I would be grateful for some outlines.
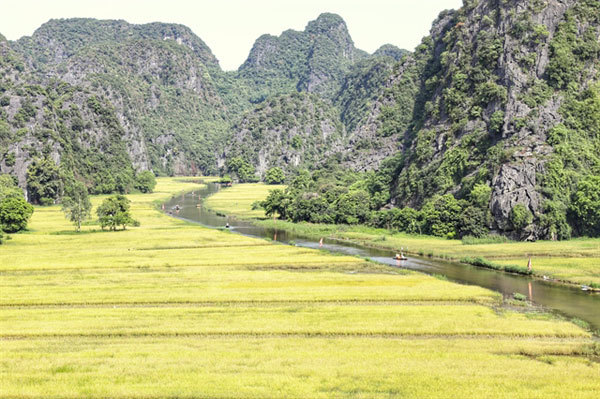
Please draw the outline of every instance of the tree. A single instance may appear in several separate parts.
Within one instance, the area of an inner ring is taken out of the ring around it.
[[[65,195],[62,199],[62,210],[66,216],[76,227],[76,231],[80,231],[82,221],[90,217],[92,206],[88,194],[88,190],[82,182],[75,182],[65,190]]]
[[[143,193],[151,193],[156,185],[156,181],[154,173],[150,171],[142,171],[136,175],[134,185],[135,189],[136,189]]]
[[[0,176],[0,236],[2,236],[2,230],[11,233],[25,229],[28,221],[33,212],[33,207],[25,201],[22,190],[18,187],[14,178],[9,175],[5,174]],[[0,237],[0,242],[2,241],[2,237]]]
[[[463,204],[456,200],[452,194],[447,194],[442,196],[436,195],[424,205],[421,211],[425,226],[426,233],[442,237],[453,238],[456,236],[458,227],[460,223],[460,218],[463,208]]]
[[[530,210],[526,208],[523,204],[516,204],[511,210],[509,216],[510,221],[513,227],[516,231],[520,231],[528,225],[532,223],[533,219],[533,215]]]
[[[241,157],[235,157],[228,160],[226,164],[228,171],[235,174],[238,178],[240,182],[253,182],[258,180],[255,175],[255,171],[254,167]]]
[[[58,166],[49,158],[36,158],[29,166],[27,170],[27,188],[30,202],[42,205],[51,205],[60,196],[61,186],[61,181]]]
[[[355,191],[351,191],[345,194],[341,195],[333,205],[334,209],[335,219],[337,223],[352,224],[363,223],[367,221],[370,215],[370,198],[367,192],[363,190],[357,190]]]
[[[7,197],[23,197],[23,193],[21,189],[17,185],[13,177],[7,174],[2,174],[4,175],[0,175],[0,200],[1,200]]]
[[[482,183],[480,184],[476,184],[471,191],[469,196],[472,203],[476,206],[483,209],[487,207],[489,203],[492,190],[487,184]]]
[[[26,202],[23,197],[13,196],[8,196],[0,201],[0,225],[3,231],[9,233],[14,233],[25,229],[30,218],[33,213],[33,206]]]
[[[290,209],[291,198],[282,190],[276,189],[271,191],[265,200],[260,203],[260,205],[265,211],[266,216],[270,217],[271,216],[279,215],[280,219],[287,219]]]
[[[265,182],[268,184],[282,184],[286,178],[282,169],[278,167],[274,167],[269,169],[266,173],[265,178]]]
[[[130,214],[130,201],[124,196],[120,194],[115,195],[105,199],[98,208],[96,212],[99,218],[99,221],[102,228],[108,227],[110,230],[115,231],[118,226],[122,226],[124,231],[127,225],[134,226],[138,226],[139,222],[133,219]]]
[[[580,181],[577,186],[577,190],[574,195],[570,208],[571,211],[577,219],[577,225],[583,234],[594,236],[600,236],[600,176],[588,176]]]

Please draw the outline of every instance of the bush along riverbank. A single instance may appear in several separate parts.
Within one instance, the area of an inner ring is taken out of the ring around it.
[[[276,228],[309,238],[320,239],[340,240],[370,247],[396,251],[401,250],[406,254],[463,263],[479,267],[540,278],[566,284],[581,286],[591,291],[600,289],[600,238],[578,238],[561,241],[516,242],[501,236],[465,237],[462,240],[398,232],[391,230],[359,225],[307,223],[303,222],[297,223],[275,219],[268,219],[262,210],[252,209],[252,204],[265,199],[272,186],[264,186],[258,190],[256,185],[235,185],[235,189],[226,188],[211,196],[207,202],[212,210],[219,213],[253,221],[256,224],[266,228]],[[236,198],[243,198],[245,201],[226,201],[234,192]],[[527,270],[528,259],[532,258],[532,270]],[[240,206],[247,206],[247,210],[240,209]]]

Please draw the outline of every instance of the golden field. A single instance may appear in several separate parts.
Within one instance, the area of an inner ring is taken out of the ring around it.
[[[133,215],[142,225],[118,232],[103,232],[93,223],[87,223],[82,233],[75,234],[58,207],[36,208],[27,233],[15,235],[0,247],[0,398],[276,398],[452,398],[465,397],[500,398],[597,397],[600,391],[600,348],[590,333],[569,322],[535,311],[521,313],[503,306],[500,295],[482,288],[456,284],[418,273],[377,265],[354,257],[336,256],[310,249],[287,246],[202,227],[168,217],[157,210],[157,202],[183,191],[198,189],[200,184],[162,177],[153,194],[130,194]]]

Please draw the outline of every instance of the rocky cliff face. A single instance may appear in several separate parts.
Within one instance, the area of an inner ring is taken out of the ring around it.
[[[22,59],[22,67],[27,70],[27,78],[22,79],[24,84],[36,83],[45,88],[61,82],[106,102],[114,114],[116,123],[115,130],[119,131],[132,167],[137,170],[151,169],[158,173],[172,174],[207,173],[216,171],[216,147],[220,146],[227,135],[230,117],[214,82],[222,73],[215,58],[205,44],[186,27],[179,25],[156,23],[143,25],[134,25],[121,21],[101,21],[90,19],[69,19],[65,20],[52,20],[38,29],[32,36],[10,43],[14,55]],[[84,114],[80,116],[87,122],[86,129],[101,129],[90,115]],[[26,128],[31,131],[36,130],[43,120],[33,118]],[[94,147],[97,143],[81,138],[83,145]],[[44,143],[29,143],[39,152]],[[13,117],[9,112],[7,122]]]
[[[556,163],[564,157],[554,155],[560,144],[548,136],[558,125],[568,129],[568,108],[598,82],[598,47],[600,7],[598,1],[526,0],[508,2],[496,0],[467,1],[461,10],[442,14],[434,24],[430,37],[426,38],[418,51],[405,62],[424,62],[424,67],[418,73],[419,92],[415,97],[415,115],[405,134],[403,159],[395,177],[393,201],[396,205],[418,205],[434,194],[450,192],[458,196],[466,196],[475,183],[488,183],[492,188],[490,206],[496,231],[511,232],[510,212],[516,204],[523,204],[535,217],[535,222],[523,231],[512,233],[520,238],[549,237],[556,233],[556,226],[544,222],[547,203],[561,196],[546,189],[549,162]],[[571,190],[574,181],[563,180],[564,190]],[[408,70],[400,69],[394,79],[400,81]],[[590,173],[589,169],[574,167],[572,173]],[[593,140],[593,134],[581,139]]]
[[[223,165],[225,159],[241,156],[253,164],[261,178],[270,167],[278,166],[287,169],[302,169],[315,168],[333,153],[339,152],[343,145],[345,137],[345,131],[334,108],[314,94],[304,93],[278,96],[266,101],[244,117],[234,128],[236,132],[226,149],[221,162]]]
[[[147,161],[142,151],[138,158],[128,156],[128,147],[143,141],[139,135],[132,134],[128,137],[118,119],[113,107],[105,98],[97,96],[84,88],[56,80],[49,80],[47,84],[32,84],[36,79],[36,73],[31,71],[21,56],[10,49],[7,42],[1,42],[0,50],[0,171],[16,176],[22,189],[26,187],[27,168],[35,158],[49,158],[56,164],[63,164],[63,172],[74,174],[92,186],[101,184],[107,176],[104,172],[111,170],[130,176],[134,173],[132,159],[142,168]],[[135,154],[130,148],[129,153]]]

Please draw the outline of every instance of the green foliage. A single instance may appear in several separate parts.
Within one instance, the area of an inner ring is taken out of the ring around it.
[[[156,185],[156,179],[154,173],[150,171],[142,171],[135,176],[134,187],[137,190],[143,193],[149,193],[153,192],[154,188]]]
[[[452,194],[447,194],[442,196],[436,195],[426,202],[421,210],[424,223],[424,233],[442,237],[453,238],[458,235],[457,228],[461,219],[462,207],[460,203],[456,200]]]
[[[596,237],[600,235],[600,176],[587,176],[578,183],[576,191],[573,196],[573,200],[570,207],[570,211],[576,216],[578,221],[577,226],[578,230],[583,234]]]
[[[52,159],[46,157],[34,159],[27,169],[27,188],[29,201],[35,204],[46,205],[51,205],[58,199],[61,194],[62,186],[59,169]]]
[[[270,184],[281,184],[283,183],[285,179],[285,175],[282,169],[278,167],[274,167],[267,170],[265,177],[265,183]]]
[[[0,177],[0,243],[2,240],[2,231],[9,233],[17,232],[25,229],[34,209],[31,205],[26,202],[22,190],[16,184],[15,179],[11,176],[3,173]]]
[[[509,219],[513,228],[517,231],[521,230],[533,222],[533,215],[529,209],[522,204],[516,204],[511,210],[509,215]]]
[[[287,219],[289,212],[290,200],[288,196],[283,190],[279,189],[274,189],[276,190],[271,190],[267,198],[260,203],[260,205],[265,211],[267,217],[274,216],[278,215],[281,219]]]
[[[524,295],[519,293],[513,293],[513,297],[515,300],[522,301],[526,301],[527,299],[528,298]]]
[[[62,210],[69,221],[71,221],[76,227],[76,231],[80,231],[81,225],[83,221],[90,217],[92,205],[88,195],[88,190],[82,182],[76,181],[73,182],[65,188],[65,193],[61,201]]]
[[[505,113],[503,111],[499,110],[500,111],[496,111],[491,115],[490,120],[488,126],[488,131],[493,134],[497,134],[501,133],[504,122]]]
[[[0,200],[0,226],[3,231],[9,233],[14,233],[25,229],[30,218],[34,211],[33,206],[26,202],[23,197],[9,195]]]
[[[479,183],[474,186],[469,195],[471,202],[476,206],[480,208],[486,208],[490,201],[492,191],[491,187],[487,184],[483,183]]]
[[[235,157],[227,160],[226,167],[227,171],[237,176],[240,182],[254,182],[259,181],[255,174],[255,169],[251,164],[241,157]]]
[[[139,226],[139,222],[133,219],[130,213],[130,201],[123,195],[119,194],[106,198],[97,209],[96,211],[102,229],[107,227],[114,232],[120,225],[125,231],[127,225],[134,226]]]

